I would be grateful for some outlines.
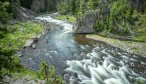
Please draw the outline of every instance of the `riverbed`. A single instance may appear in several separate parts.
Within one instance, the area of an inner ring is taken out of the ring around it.
[[[22,64],[26,67],[33,70],[39,70],[39,66],[41,62],[41,61],[45,61],[50,65],[54,66],[55,69],[57,73],[63,76],[67,83],[76,81],[76,83],[77,84],[77,82],[83,84],[134,84],[139,80],[143,82],[144,83],[146,83],[146,58],[141,57],[137,55],[130,53],[127,52],[120,49],[104,43],[88,39],[83,35],[75,35],[73,29],[73,25],[65,21],[58,20],[51,18],[51,15],[44,15],[34,18],[37,20],[42,20],[56,25],[57,26],[53,26],[55,30],[49,32],[41,36],[36,44],[36,49],[30,48],[32,47],[27,47],[22,54],[23,54],[23,57],[21,57],[21,64]]]

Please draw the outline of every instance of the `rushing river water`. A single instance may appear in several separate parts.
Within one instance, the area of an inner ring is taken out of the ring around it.
[[[31,69],[37,70],[39,69],[39,65],[42,60],[46,61],[49,65],[53,65],[55,68],[57,73],[62,75],[66,81],[67,83],[76,84],[136,84],[136,81],[140,80],[145,84],[146,84],[146,59],[143,58],[133,54],[128,53],[119,49],[106,44],[101,42],[97,42],[89,39],[86,39],[84,35],[74,35],[73,32],[72,27],[73,25],[67,22],[53,19],[48,15],[43,15],[45,16],[36,17],[36,20],[42,20],[47,22],[51,22],[51,24],[55,24],[55,26],[52,26],[57,30],[51,31],[41,37],[36,45],[36,49],[33,49],[29,47],[28,46],[25,50],[24,55],[21,59],[22,64]]]

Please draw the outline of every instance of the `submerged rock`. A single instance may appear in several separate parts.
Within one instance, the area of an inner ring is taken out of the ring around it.
[[[87,13],[82,17],[78,19],[77,20],[73,28],[74,28],[76,34],[77,33],[94,33],[95,31],[94,27],[95,27],[96,20],[98,17],[97,11],[92,11],[91,13],[91,11]]]

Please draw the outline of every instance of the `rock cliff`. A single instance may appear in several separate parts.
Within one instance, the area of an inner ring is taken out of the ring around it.
[[[19,19],[28,19],[33,18],[36,14],[32,11],[26,8],[24,8],[20,6],[19,6],[15,8],[17,9],[16,10],[15,13],[16,11],[15,15],[16,13],[16,18]]]
[[[87,33],[94,33],[95,32],[94,27],[95,27],[96,19],[98,18],[98,14],[97,11],[93,11],[91,12],[92,11],[88,12],[82,17],[77,19],[77,20],[73,28],[74,28],[76,34],[77,33],[84,33],[82,34]]]

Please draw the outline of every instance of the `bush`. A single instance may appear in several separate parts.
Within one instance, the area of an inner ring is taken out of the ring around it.
[[[42,61],[40,65],[40,69],[38,73],[39,74],[37,74],[40,79],[46,79],[47,81],[46,80],[47,84],[64,84],[63,81],[62,77],[60,76],[56,76],[55,70],[53,66],[48,67],[47,62],[43,61]],[[49,68],[49,69],[48,70],[48,68]]]
[[[108,31],[108,33],[115,33],[121,35],[129,35],[130,33],[130,28],[132,23],[133,17],[132,19],[133,11],[128,4],[128,3],[130,3],[125,0],[116,0],[118,1],[113,1],[108,4],[106,5],[108,6],[103,5],[105,6],[101,5],[99,8],[100,10],[100,14],[98,20],[96,22],[96,28],[95,28],[97,31],[98,32]],[[100,4],[102,4],[101,2]]]
[[[61,3],[57,5],[57,10],[62,14],[67,14],[68,12],[67,3],[63,2],[61,2]]]

